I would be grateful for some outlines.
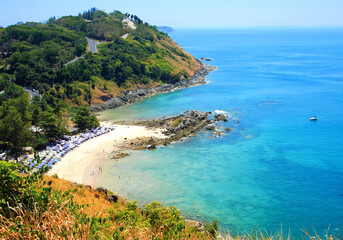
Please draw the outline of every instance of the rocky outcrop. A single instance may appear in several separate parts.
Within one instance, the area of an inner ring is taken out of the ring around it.
[[[113,203],[117,202],[119,198],[117,197],[119,196],[113,194],[111,195],[106,199],[110,202],[114,202]]]
[[[166,129],[165,134],[168,135],[178,135],[181,133],[183,136],[183,132],[186,131],[190,133],[194,132],[199,129],[210,123],[210,121],[208,118],[209,113],[204,113],[197,111],[195,111],[191,110],[193,111],[188,111],[184,114],[180,115],[174,120],[170,122],[170,121],[164,126]]]
[[[103,188],[104,187],[100,187],[96,189],[96,192],[105,194],[106,196],[107,194],[107,189]]]
[[[94,112],[117,108],[123,106],[127,104],[134,103],[142,99],[161,93],[169,92],[173,90],[178,89],[184,88],[205,83],[206,76],[212,71],[216,70],[216,67],[204,63],[200,63],[202,64],[202,68],[195,73],[191,78],[187,79],[183,79],[175,83],[171,84],[164,84],[151,88],[142,88],[135,90],[124,92],[119,96],[111,99],[101,104],[96,105],[91,107],[91,111],[96,111]]]
[[[185,222],[189,225],[195,228],[196,232],[197,231],[203,232],[204,230],[204,225],[200,222],[194,220],[190,220],[186,219]]]
[[[191,110],[177,116],[166,118],[159,120],[144,121],[134,122],[129,122],[129,124],[140,125],[146,126],[152,128],[160,128],[165,129],[164,134],[169,137],[165,138],[156,138],[152,137],[138,138],[128,141],[116,146],[121,150],[129,149],[134,150],[141,150],[145,149],[154,150],[158,146],[164,145],[165,146],[182,138],[190,136],[195,133],[202,128],[206,126],[212,122],[208,117],[209,113],[205,113]],[[120,122],[125,124],[127,122]]]
[[[212,131],[215,130],[215,127],[211,125],[210,125],[206,127],[206,130]]]
[[[222,121],[226,122],[229,120],[222,114],[216,114],[214,117],[215,120],[218,121]]]

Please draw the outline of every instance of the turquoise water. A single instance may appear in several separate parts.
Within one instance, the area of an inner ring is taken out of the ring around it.
[[[343,28],[298,29],[181,29],[170,36],[181,46],[196,57],[209,57],[215,60],[209,63],[219,68],[208,76],[208,84],[159,95],[127,107],[103,113],[103,117],[114,119],[145,119],[175,114],[192,109],[203,111],[225,110],[235,119],[221,125],[233,127],[233,131],[220,138],[212,139],[205,131],[180,143],[152,151],[137,152],[129,157],[118,161],[105,160],[105,170],[98,183],[130,199],[136,199],[142,203],[158,200],[168,205],[174,205],[183,210],[186,216],[209,220],[217,218],[222,228],[235,232],[242,232],[258,228],[273,231],[290,228],[295,235],[303,229],[311,230],[312,226],[321,234],[329,227],[334,233],[343,223]],[[308,121],[314,114],[320,119],[316,122]]]

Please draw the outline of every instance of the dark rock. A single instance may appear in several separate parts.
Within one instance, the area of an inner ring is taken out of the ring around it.
[[[130,103],[134,103],[144,98],[161,93],[169,92],[172,90],[184,88],[196,85],[205,83],[205,76],[210,72],[216,70],[216,67],[208,65],[199,61],[202,65],[202,68],[196,72],[193,76],[188,79],[182,79],[176,83],[170,84],[164,84],[151,88],[141,88],[134,90],[124,92],[119,96],[105,101],[104,103],[93,106],[91,106],[91,111],[101,111],[120,107]]]
[[[223,132],[221,131],[215,131],[210,133],[212,134],[212,135],[216,137],[219,137],[223,135]]]
[[[101,197],[97,194],[93,195],[96,196],[94,197],[99,199]]]
[[[180,115],[176,117],[174,121],[169,126],[165,126],[167,130],[167,135],[169,135],[179,133],[185,131],[183,130],[188,130],[189,132],[193,132],[200,127],[202,127],[210,122],[211,121],[207,118],[208,114],[209,113],[204,113],[197,111],[192,111],[185,112],[184,115]]]
[[[107,195],[107,189],[103,188],[104,187],[100,187],[95,190],[99,193],[105,193],[103,194]]]
[[[222,114],[216,114],[214,117],[215,120],[218,121],[222,121],[226,122],[229,120]]]
[[[84,187],[82,186],[84,185],[74,182],[72,184],[77,187],[80,188]]]
[[[156,145],[152,144],[153,145],[148,145],[147,148],[149,150],[155,150],[156,149]]]
[[[198,231],[204,231],[204,225],[200,222],[193,220],[185,220],[186,223],[191,226],[195,227],[195,230]]]
[[[128,153],[117,153],[116,155],[111,158],[114,159],[120,159],[131,155]]]
[[[118,200],[118,196],[114,195],[109,196],[107,199],[109,202],[117,202]]]
[[[107,101],[111,99],[111,96],[105,95],[107,96],[102,96],[99,98],[103,101]]]
[[[52,183],[52,180],[51,180],[47,182],[47,184],[49,187]]]
[[[93,188],[89,185],[85,185],[85,188],[87,188],[91,190]]]
[[[230,132],[231,130],[231,128],[225,128],[225,131]]]
[[[215,130],[215,127],[210,125],[211,126],[207,126],[206,129],[207,130],[211,130],[209,131]]]

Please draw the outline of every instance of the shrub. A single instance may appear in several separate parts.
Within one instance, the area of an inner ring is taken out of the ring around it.
[[[205,225],[205,231],[209,233],[213,238],[216,238],[218,231],[217,233],[218,229],[218,220],[216,219],[212,222],[214,223],[209,223]]]
[[[0,181],[2,185],[0,189],[0,212],[5,216],[9,216],[10,212],[10,208],[22,207],[29,211],[31,211],[35,208],[45,209],[47,206],[51,188],[46,188],[44,187],[40,188],[36,187],[42,182],[42,174],[37,172],[31,174],[27,174],[30,169],[19,164],[17,165],[13,163],[8,162],[0,161]],[[35,161],[39,161],[37,157]]]

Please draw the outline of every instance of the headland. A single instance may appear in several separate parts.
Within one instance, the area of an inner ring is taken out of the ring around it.
[[[140,100],[162,93],[164,93],[179,89],[185,88],[198,85],[205,84],[206,82],[206,76],[211,72],[216,70],[218,68],[199,61],[201,65],[200,69],[196,71],[194,75],[188,79],[182,79],[176,83],[164,84],[159,85],[151,88],[139,88],[135,90],[128,91],[121,93],[121,95],[113,98],[103,103],[97,105],[91,106],[91,111],[98,112],[110,109],[113,109],[137,102]]]

